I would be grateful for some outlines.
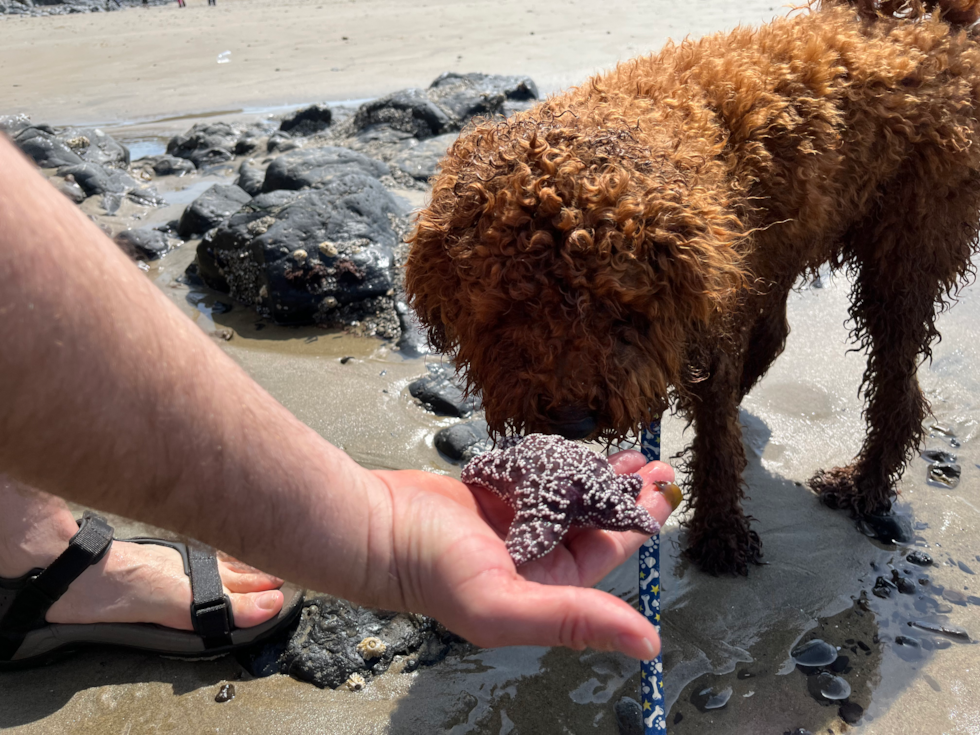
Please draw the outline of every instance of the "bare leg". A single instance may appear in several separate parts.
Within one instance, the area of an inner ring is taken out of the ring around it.
[[[83,573],[47,614],[47,621],[53,623],[133,622],[154,623],[177,629],[191,630],[190,608],[191,590],[178,552],[165,547],[114,541],[106,557]],[[74,517],[61,499],[27,487],[0,474],[0,577],[16,578],[38,567],[46,567],[67,548],[69,539],[79,530]],[[251,627],[272,618],[282,608],[283,596],[277,589],[281,581],[230,558],[219,557],[219,573],[231,600],[236,626]]]

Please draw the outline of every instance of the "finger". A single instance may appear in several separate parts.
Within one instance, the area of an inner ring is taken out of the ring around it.
[[[667,482],[670,483],[675,481],[675,474],[673,469],[668,463],[657,460],[648,463],[634,472],[643,478],[645,483]]]
[[[678,508],[683,499],[683,494],[679,487],[671,481],[654,485],[645,484],[636,502],[648,511],[662,528],[672,512]]]
[[[647,464],[647,460],[641,452],[634,450],[624,450],[607,456],[607,460],[617,474],[628,474],[638,472],[643,466]]]
[[[485,647],[516,645],[562,646],[578,650],[588,647],[599,650],[616,650],[635,658],[649,660],[659,652],[660,642],[654,627],[629,604],[607,593],[587,588],[542,585],[502,574],[491,580],[482,575],[460,589],[458,600],[464,607],[460,625],[456,632],[478,645]],[[451,621],[443,621],[452,627]]]
[[[581,585],[591,586],[597,583],[613,569],[623,563],[649,538],[648,534],[640,532],[609,532],[590,529],[571,534],[565,538],[565,545],[572,558]],[[648,511],[661,527],[680,502],[682,493],[676,485],[668,484],[663,492],[658,486],[645,485],[637,502]],[[527,576],[527,570],[522,568],[522,572]]]

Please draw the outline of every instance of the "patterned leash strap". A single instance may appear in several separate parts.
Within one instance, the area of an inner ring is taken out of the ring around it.
[[[658,655],[654,660],[641,662],[641,702],[645,735],[666,735],[666,715],[664,704],[662,656]],[[639,552],[639,582],[641,611],[660,633],[660,599],[660,535],[657,534],[644,543]],[[658,420],[645,428],[641,435],[641,451],[648,461],[659,460],[661,455],[661,426]]]

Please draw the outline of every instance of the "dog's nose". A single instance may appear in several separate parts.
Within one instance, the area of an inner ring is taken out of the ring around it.
[[[575,406],[564,406],[547,412],[550,431],[570,440],[584,439],[592,434],[597,426],[594,414],[586,408]]]

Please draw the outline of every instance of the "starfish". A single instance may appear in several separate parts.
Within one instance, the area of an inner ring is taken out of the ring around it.
[[[532,434],[525,437],[509,437],[502,440],[496,449],[478,456],[465,466],[460,477],[464,483],[480,486],[494,492],[516,511],[505,541],[508,550],[516,566],[545,556],[559,544],[572,526],[617,531],[641,531],[652,535],[660,531],[659,524],[646,510],[635,503],[644,482],[637,474],[617,475],[607,460],[584,446],[554,435]]]

